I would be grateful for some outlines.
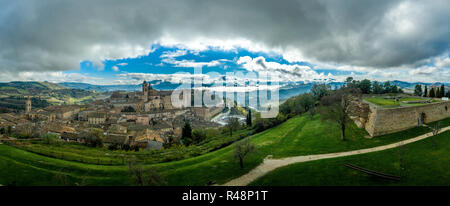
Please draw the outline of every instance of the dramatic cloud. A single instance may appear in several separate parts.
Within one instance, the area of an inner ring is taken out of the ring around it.
[[[242,64],[242,67],[249,71],[262,72],[270,73],[280,79],[278,81],[301,81],[324,80],[328,80],[334,77],[333,75],[325,76],[324,74],[320,74],[315,71],[308,66],[285,64],[281,64],[277,62],[267,62],[265,58],[261,56],[253,59],[248,56],[243,56],[245,57],[240,57],[237,61],[238,64]]]
[[[18,73],[23,72],[54,72],[79,69],[80,62],[87,60],[93,62],[100,71],[104,68],[103,60],[139,57],[152,51],[151,44],[172,45],[183,44],[192,49],[201,50],[212,46],[222,49],[232,49],[239,45],[253,51],[279,52],[287,60],[291,62],[307,61],[316,64],[331,64],[341,66],[370,68],[375,70],[380,69],[409,67],[413,69],[419,69],[429,62],[441,56],[447,56],[435,65],[440,71],[448,67],[448,57],[450,41],[450,28],[448,24],[450,17],[450,1],[446,0],[425,1],[359,0],[340,1],[332,0],[288,0],[284,1],[262,0],[149,0],[124,1],[120,0],[85,0],[69,1],[43,0],[37,1],[3,1],[0,13],[0,72]],[[216,65],[221,62],[195,62],[187,60],[178,60],[174,57],[166,56],[167,61],[181,67],[206,66]],[[268,64],[261,61],[260,66]]]
[[[101,78],[93,77],[88,75],[77,73],[65,73],[60,71],[58,72],[42,72],[28,71],[12,72],[3,72],[0,76],[0,82],[8,82],[13,80],[16,81],[42,81],[44,80],[52,82],[82,82],[94,84],[99,84],[97,83],[103,79]]]

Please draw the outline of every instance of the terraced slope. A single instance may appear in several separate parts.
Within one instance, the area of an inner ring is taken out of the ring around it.
[[[179,161],[165,163],[144,165],[144,167],[153,167],[164,175],[169,185],[203,185],[209,181],[214,181],[219,185],[246,173],[261,163],[266,156],[272,155],[276,158],[302,155],[338,152],[378,146],[387,144],[414,137],[431,131],[426,127],[416,128],[402,132],[370,139],[365,138],[366,132],[352,125],[348,128],[348,141],[341,141],[337,125],[321,122],[317,115],[312,121],[306,116],[299,116],[290,119],[281,125],[249,137],[252,143],[256,145],[256,151],[246,158],[244,169],[240,169],[233,155],[234,144],[218,150],[196,157]],[[92,164],[87,164],[46,157],[4,145],[0,145],[0,184],[5,185],[11,184],[22,185],[73,185],[77,184],[96,185],[130,185],[127,166],[104,166]]]

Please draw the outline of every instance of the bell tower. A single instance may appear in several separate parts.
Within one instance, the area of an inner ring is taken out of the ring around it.
[[[144,80],[143,84],[142,85],[142,89],[143,95],[142,97],[145,103],[146,102],[148,101],[148,94],[149,84]]]
[[[26,113],[30,113],[32,109],[30,96],[27,96],[26,105],[25,104],[26,108],[24,109],[26,109]]]

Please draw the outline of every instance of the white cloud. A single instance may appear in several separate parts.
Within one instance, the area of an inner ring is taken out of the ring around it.
[[[277,81],[303,81],[326,80],[333,79],[333,75],[330,74],[326,75],[322,73],[319,74],[308,66],[295,64],[281,64],[277,62],[267,62],[265,58],[261,56],[254,58],[248,56],[244,56],[239,58],[237,62],[239,64],[245,69],[249,71],[260,72],[269,72],[275,77]]]
[[[119,70],[120,69],[116,66],[112,66],[112,70],[118,72]]]
[[[435,66],[438,67],[442,68],[446,68],[450,69],[450,56],[449,58],[447,54],[447,57],[440,58],[436,58],[435,61]]]
[[[244,57],[239,57],[238,62],[237,60],[237,64],[242,64],[250,62],[252,59],[250,56],[242,56]]]
[[[102,79],[102,78],[93,77],[85,74],[77,73],[54,72],[20,72],[16,73],[12,72],[10,73],[6,73],[0,76],[0,82],[9,82],[12,78],[16,81],[47,81],[56,83],[65,82],[82,82],[94,84],[98,84]]]
[[[185,50],[178,50],[174,51],[167,51],[163,53],[160,57],[160,58],[167,59],[172,59],[178,57],[183,56],[187,54],[187,51]]]
[[[163,60],[160,60],[165,63],[172,64],[176,67],[191,67],[193,68],[206,66],[209,67],[217,66],[221,64],[221,61],[225,61],[223,59],[210,61],[211,62],[196,62],[193,60],[184,60],[186,59],[180,60],[178,60],[175,58],[185,56],[188,52],[187,50],[181,49],[183,50],[169,51],[165,52],[159,57]]]

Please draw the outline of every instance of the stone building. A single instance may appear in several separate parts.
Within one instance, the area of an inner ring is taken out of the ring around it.
[[[88,114],[88,123],[93,125],[100,124],[105,124],[106,120],[106,114],[101,112],[94,112],[96,113],[92,113]]]
[[[138,92],[127,93],[115,92],[110,97],[109,101],[112,106],[116,108],[122,108],[130,106],[134,108],[136,112],[147,112],[167,110],[173,109],[171,101],[171,91],[160,91],[153,89],[145,80],[142,85],[142,91]]]
[[[27,96],[26,105],[26,112],[27,114],[31,113],[32,109],[31,101],[30,96]]]
[[[358,118],[352,117],[358,127],[365,128],[371,137],[392,133],[419,126],[420,125],[444,119],[450,117],[450,102],[446,101],[425,104],[417,106],[400,107],[392,108],[384,108],[362,100],[359,105],[365,107],[365,112],[361,112]]]
[[[44,110],[52,113],[55,114],[56,118],[62,120],[66,120],[72,118],[77,114],[80,112],[80,106],[74,105],[70,105],[66,106],[50,106],[44,109]]]

